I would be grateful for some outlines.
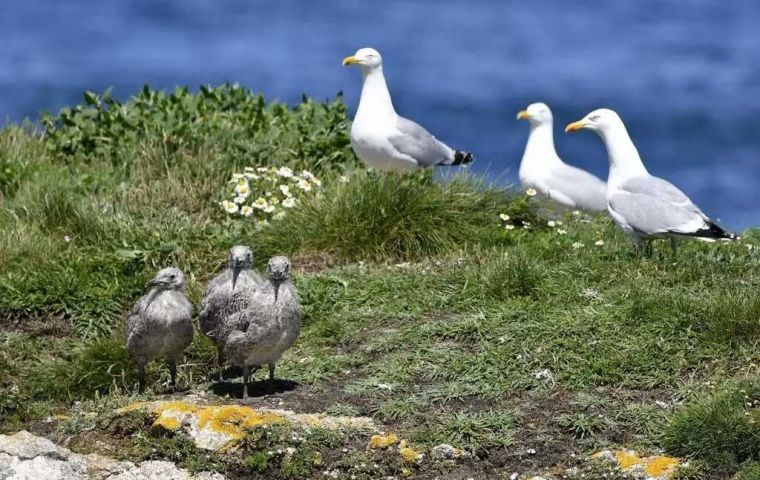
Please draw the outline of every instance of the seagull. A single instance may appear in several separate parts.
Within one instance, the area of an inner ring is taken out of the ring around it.
[[[252,251],[246,246],[238,245],[231,248],[228,257],[228,267],[219,275],[210,281],[200,302],[199,311],[199,324],[201,333],[210,338],[216,343],[218,352],[219,374],[219,380],[223,382],[224,348],[222,340],[216,336],[218,327],[225,318],[235,312],[237,307],[233,301],[233,294],[237,291],[257,291],[263,286],[263,280],[253,269],[254,258]]]
[[[573,209],[583,209],[593,213],[607,210],[606,184],[591,173],[564,163],[556,153],[553,137],[553,116],[548,106],[543,103],[533,103],[517,114],[517,119],[530,121],[530,132],[519,170],[519,178],[523,188],[533,188],[544,196],[566,207]]]
[[[145,365],[150,361],[160,357],[165,357],[169,360],[170,378],[170,386],[176,386],[176,366],[179,358],[192,341],[193,335],[193,325],[192,321],[193,307],[185,293],[185,282],[183,272],[176,268],[170,267],[160,270],[152,280],[147,283],[146,288],[151,288],[149,292],[138,301],[131,310],[127,323],[126,335],[127,333],[126,348],[137,361],[139,368],[139,391],[143,392],[145,385]]]
[[[368,166],[379,170],[394,171],[410,171],[438,165],[467,165],[475,159],[471,153],[453,149],[437,139],[421,126],[414,122],[398,115],[393,106],[383,73],[381,54],[372,48],[361,48],[353,55],[343,59],[343,65],[358,65],[362,72],[363,84],[359,106],[351,128],[350,141],[355,154]]]
[[[607,184],[607,200],[609,213],[620,228],[631,237],[637,250],[641,250],[642,242],[657,238],[669,238],[675,253],[676,239],[689,238],[711,242],[718,240],[734,240],[738,237],[719,226],[699,209],[681,190],[665,180],[651,175],[645,167],[621,119],[616,112],[608,109],[597,109],[582,119],[566,126],[566,133],[582,129],[592,130],[600,136],[606,147],[610,166]]]
[[[247,307],[229,317],[222,327],[225,336],[224,343],[225,352],[232,363],[242,366],[244,387],[243,392],[243,399],[248,399],[248,387],[251,369],[256,370],[259,366],[267,364],[269,368],[269,379],[274,380],[276,363],[282,355],[294,342],[298,336],[301,324],[301,309],[297,293],[290,279],[290,261],[284,256],[275,256],[269,260],[267,270],[269,285],[265,290],[250,294],[244,293],[236,294],[246,298]]]

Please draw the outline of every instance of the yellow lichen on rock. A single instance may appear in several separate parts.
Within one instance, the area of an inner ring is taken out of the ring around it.
[[[614,451],[607,450],[593,454],[591,458],[609,461],[617,465],[621,471],[626,472],[637,470],[646,474],[646,478],[651,479],[670,479],[674,474],[681,463],[678,458],[662,455],[646,457],[642,457],[633,451],[627,450],[620,450]]]
[[[381,434],[372,436],[369,442],[369,448],[374,449],[387,448],[399,442],[399,438],[393,433],[385,435]]]
[[[254,410],[252,407],[233,405],[226,405],[222,406],[212,406],[201,409],[198,413],[198,427],[201,429],[208,429],[216,433],[223,433],[235,439],[242,438],[245,434],[245,430],[264,425],[270,425],[284,422],[284,418],[280,415],[271,412]]]
[[[399,452],[404,461],[411,463],[416,463],[422,460],[423,456],[422,452],[417,450],[413,448],[408,444],[406,440],[401,440],[399,443]]]
[[[157,418],[154,422],[151,427],[154,432],[159,432],[164,431],[173,432],[179,429],[182,424],[180,420],[175,417],[166,415],[162,415]]]
[[[200,407],[196,405],[181,401],[171,401],[167,402],[162,402],[155,405],[153,409],[153,413],[160,415],[167,411],[172,411],[180,413],[188,413],[186,414],[194,413],[199,410]]]
[[[136,402],[127,405],[116,410],[116,413],[127,413],[147,408],[150,404],[147,402]]]
[[[655,456],[648,459],[645,469],[648,475],[656,477],[669,476],[673,473],[680,463],[677,458],[666,456]]]

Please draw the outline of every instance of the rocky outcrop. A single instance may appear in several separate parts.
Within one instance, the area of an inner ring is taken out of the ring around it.
[[[193,475],[168,461],[148,461],[137,464],[131,462],[119,461],[97,454],[80,455],[56,445],[48,439],[38,437],[26,431],[21,431],[12,435],[0,435],[0,479],[5,480],[185,480],[224,480],[225,477],[217,473],[201,473]]]

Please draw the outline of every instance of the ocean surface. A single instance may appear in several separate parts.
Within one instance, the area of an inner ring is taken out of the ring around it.
[[[702,0],[578,1],[392,0],[388,1],[118,0],[4,0],[0,13],[0,116],[4,124],[80,102],[84,90],[101,91],[113,85],[115,96],[124,99],[135,93],[144,82],[158,88],[239,82],[272,98],[295,104],[303,93],[324,100],[342,91],[354,113],[361,84],[358,69],[343,68],[340,60],[362,46],[373,46],[383,54],[385,72],[397,111],[419,122],[451,146],[475,152],[477,161],[473,169],[501,182],[514,182],[529,125],[515,120],[516,112],[534,101],[546,101],[554,110],[556,146],[565,160],[607,178],[607,159],[601,142],[593,133],[562,134],[564,125],[599,107],[611,107],[621,114],[649,170],[674,182],[708,213],[734,229],[760,225],[760,33],[760,2],[753,0],[710,1]]]

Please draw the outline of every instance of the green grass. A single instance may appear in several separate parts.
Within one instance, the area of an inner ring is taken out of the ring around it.
[[[7,430],[64,409],[71,401],[109,394],[118,400],[134,391],[135,370],[122,345],[124,317],[150,277],[160,267],[174,263],[187,273],[190,298],[197,301],[206,283],[223,265],[228,247],[241,242],[253,247],[260,268],[274,252],[292,256],[305,314],[302,334],[277,371],[321,399],[318,409],[372,416],[424,446],[451,442],[507,469],[511,449],[544,446],[550,462],[609,446],[658,449],[693,458],[718,476],[755,469],[757,443],[736,438],[735,432],[757,432],[735,394],[737,385],[756,385],[760,360],[760,260],[757,231],[745,232],[742,243],[713,245],[684,242],[675,258],[666,244],[656,246],[653,258],[639,258],[608,218],[567,214],[552,228],[528,198],[468,176],[433,183],[428,175],[396,176],[362,171],[347,146],[345,107],[340,100],[323,105],[308,100],[291,111],[231,86],[192,95],[182,90],[166,96],[148,90],[122,105],[90,97],[90,104],[47,121],[44,135],[27,126],[0,130],[0,414]],[[217,203],[225,197],[229,175],[245,166],[272,164],[308,168],[322,175],[323,190],[283,220],[263,229],[225,215]],[[206,339],[196,338],[180,371],[181,381],[204,391],[214,366],[214,349]],[[155,362],[148,372],[156,393],[166,376],[165,367]],[[503,229],[498,213],[509,213],[512,224],[530,223],[530,228]],[[251,469],[262,465],[263,456],[252,452]]]

